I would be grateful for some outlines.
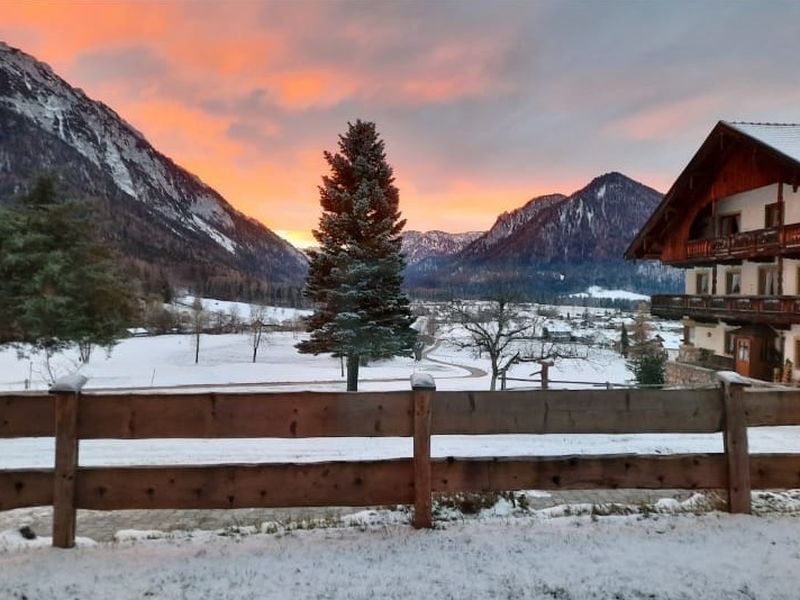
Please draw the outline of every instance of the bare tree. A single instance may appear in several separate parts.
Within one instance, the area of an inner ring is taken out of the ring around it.
[[[534,340],[539,322],[537,317],[522,317],[516,307],[505,298],[470,305],[460,301],[453,301],[449,308],[449,319],[467,332],[468,338],[454,338],[451,343],[460,348],[472,350],[479,357],[485,352],[489,357],[491,368],[491,377],[490,390],[495,390],[498,378],[507,371],[509,367],[519,359],[521,343]]]
[[[230,307],[228,314],[228,326],[232,332],[238,333],[240,330],[240,324],[241,320],[240,313],[238,308],[235,304]]]
[[[467,332],[468,338],[453,338],[450,342],[461,349],[471,349],[475,355],[482,356],[485,352],[490,359],[491,371],[490,391],[496,390],[498,378],[504,377],[508,370],[515,364],[533,362],[540,363],[552,361],[559,358],[586,358],[588,351],[582,352],[572,343],[559,341],[552,338],[547,339],[541,336],[544,325],[544,317],[524,312],[507,298],[501,297],[490,301],[470,305],[460,301],[453,301],[449,307],[449,320]]]
[[[201,298],[195,296],[192,306],[192,324],[195,337],[195,365],[199,362],[200,337],[206,322],[206,315],[204,311]]]
[[[252,358],[252,362],[256,363],[258,349],[261,344],[265,332],[266,320],[266,307],[257,305],[250,305],[250,340],[253,351]]]

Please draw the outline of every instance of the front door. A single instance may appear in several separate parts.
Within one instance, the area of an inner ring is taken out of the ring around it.
[[[741,337],[736,337],[736,372],[744,376],[751,376],[750,355],[751,357],[751,344],[749,338]]]

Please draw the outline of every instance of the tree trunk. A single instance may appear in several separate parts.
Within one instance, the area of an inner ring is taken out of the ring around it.
[[[83,341],[78,343],[79,350],[79,354],[80,362],[85,363],[89,362],[93,347],[93,345],[91,342]]]
[[[347,391],[358,391],[358,383],[359,363],[360,357],[357,355],[347,355]]]
[[[491,379],[490,387],[490,391],[495,391],[496,389],[496,384],[498,375],[496,372],[492,372]]]
[[[253,348],[252,363],[256,363],[258,346],[254,346]]]
[[[200,334],[199,330],[196,334],[196,345],[195,360],[195,364],[198,364],[199,360],[199,352],[200,338]]]

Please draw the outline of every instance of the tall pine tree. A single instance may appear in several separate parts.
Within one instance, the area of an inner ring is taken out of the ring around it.
[[[399,194],[394,182],[393,172],[386,160],[383,142],[377,133],[375,123],[357,120],[339,140],[339,153],[323,153],[332,171],[319,188],[322,211],[318,229],[313,232],[320,249],[309,253],[311,262],[304,293],[314,304],[315,311],[306,324],[311,338],[297,345],[301,353],[329,353],[347,358],[347,391],[357,391],[360,361],[411,354],[416,340],[408,299],[401,290],[402,274],[405,264],[400,252],[401,239],[400,234],[405,223],[399,210]]]

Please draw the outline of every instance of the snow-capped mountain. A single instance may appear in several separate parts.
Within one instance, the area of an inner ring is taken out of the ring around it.
[[[644,293],[678,290],[682,281],[680,271],[652,263],[633,264],[622,259],[625,249],[660,201],[660,193],[617,172],[612,172],[596,178],[583,188],[569,196],[557,194],[535,198],[519,209],[500,215],[492,229],[455,255],[413,265],[405,272],[409,287],[427,290],[447,289],[460,293],[486,293],[498,288],[518,288],[529,293],[558,293],[582,291],[592,284]]]
[[[90,202],[104,219],[107,236],[115,239],[127,256],[189,276],[191,270],[201,279],[227,270],[270,282],[300,282],[308,263],[302,254],[263,225],[234,209],[218,192],[156,150],[142,135],[108,106],[91,98],[56,75],[49,66],[24,53],[0,42],[0,203],[7,202],[25,192],[38,174],[47,173],[57,178],[62,191]]]
[[[625,249],[661,200],[662,194],[617,172],[612,172],[593,179],[588,185],[559,202],[554,203],[495,244],[481,255],[480,259],[511,260],[515,262],[578,263],[622,260]]]
[[[523,206],[512,211],[500,214],[490,229],[466,247],[462,252],[462,256],[480,256],[513,234],[531,220],[539,218],[549,210],[561,204],[567,197],[562,194],[551,194],[533,198]]]
[[[412,230],[403,232],[401,250],[405,257],[408,265],[413,265],[427,258],[455,255],[476,239],[485,234],[483,232],[449,233],[437,230],[423,232]]]

